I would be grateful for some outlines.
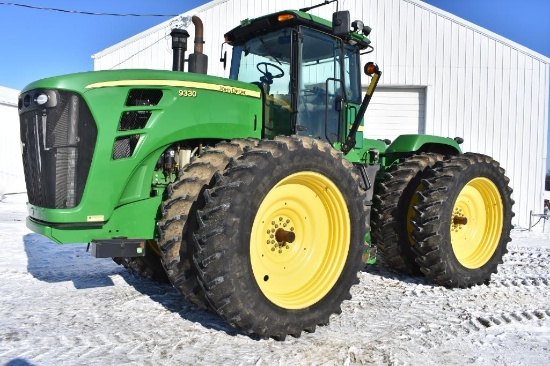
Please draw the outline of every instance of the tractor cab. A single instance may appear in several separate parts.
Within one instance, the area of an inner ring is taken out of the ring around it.
[[[293,134],[312,137],[333,143],[344,142],[349,126],[354,122],[361,101],[360,52],[369,47],[370,40],[358,33],[357,22],[353,22],[356,32],[350,32],[349,12],[338,12],[333,15],[336,19],[344,18],[340,27],[334,26],[329,22],[301,11],[286,11],[251,20],[244,20],[242,25],[225,34],[227,42],[233,46],[233,53],[229,78],[256,84],[262,91],[264,105],[263,128],[262,138],[272,138],[280,134],[288,135]]]

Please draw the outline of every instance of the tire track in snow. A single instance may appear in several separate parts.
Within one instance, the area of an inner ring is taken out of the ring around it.
[[[371,293],[373,307],[382,304],[386,309],[380,311],[382,317],[393,317],[391,324],[403,324],[398,329],[398,338],[405,343],[414,343],[421,346],[427,352],[432,348],[452,343],[461,338],[474,336],[478,333],[483,333],[487,328],[513,324],[528,324],[532,326],[548,326],[550,315],[547,300],[550,296],[548,270],[550,250],[539,248],[526,248],[520,247],[511,250],[499,267],[499,273],[494,275],[489,285],[477,286],[467,289],[451,289],[433,286],[423,278],[415,278],[395,273],[382,266],[366,270],[379,278],[368,285]],[[393,297],[393,302],[400,301],[400,305],[392,308],[392,303],[387,300]],[[388,296],[388,290],[394,292],[394,296]],[[400,349],[406,354],[406,347]],[[378,336],[385,337],[380,332]]]

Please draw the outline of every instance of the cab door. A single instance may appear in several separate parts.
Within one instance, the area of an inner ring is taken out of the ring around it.
[[[343,120],[345,104],[345,85],[343,77],[342,50],[342,44],[340,40],[327,34],[304,27],[301,27],[299,35],[300,41],[298,55],[299,59],[298,66],[298,81],[296,131],[298,135],[310,136],[324,140],[332,143],[341,140],[343,133]]]

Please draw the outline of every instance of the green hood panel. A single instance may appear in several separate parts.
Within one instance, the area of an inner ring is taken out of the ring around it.
[[[234,80],[200,74],[175,71],[158,70],[136,69],[128,69],[126,70],[113,70],[86,72],[65,75],[42,79],[34,82],[26,86],[22,92],[24,92],[34,89],[62,89],[82,93],[97,88],[115,86],[141,86],[145,87],[150,86],[163,87],[191,87],[190,84],[197,83],[194,87],[210,88],[212,90],[216,90],[222,93],[236,94],[241,93],[246,93],[255,98],[260,98],[259,88],[253,84],[245,83]]]
[[[28,85],[22,93],[35,89],[68,90],[80,94],[88,106],[97,127],[97,138],[86,185],[79,205],[69,209],[48,209],[29,205],[29,214],[39,221],[55,223],[102,221],[108,221],[117,207],[139,201],[148,200],[151,196],[151,185],[156,163],[160,155],[174,142],[197,139],[227,140],[246,137],[261,138],[262,100],[259,88],[252,84],[199,74],[170,71],[138,70],[115,70],[73,74],[39,80]],[[136,105],[128,102],[131,90],[162,90],[162,96],[156,105]],[[114,156],[115,142],[128,137],[136,138],[137,144],[129,157],[119,158]],[[124,116],[137,112],[149,114],[146,124],[129,128],[121,128]],[[83,131],[79,138],[85,139],[87,135]]]

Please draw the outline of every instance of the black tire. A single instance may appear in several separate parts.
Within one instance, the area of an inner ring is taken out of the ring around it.
[[[368,209],[365,205],[366,193],[360,189],[358,176],[352,172],[353,165],[342,158],[342,154],[326,143],[311,138],[293,137],[277,137],[274,141],[262,140],[257,147],[245,153],[229,165],[224,174],[216,177],[216,187],[206,192],[207,200],[205,208],[199,212],[200,229],[195,235],[196,246],[195,262],[199,271],[198,278],[211,305],[228,323],[247,333],[254,333],[263,338],[285,339],[288,334],[298,337],[302,331],[313,332],[317,325],[328,324],[330,315],[341,312],[341,302],[351,298],[350,288],[358,282],[357,274],[362,265],[361,258],[364,247]],[[279,223],[288,224],[283,232],[294,232],[295,236],[279,239]],[[313,262],[320,257],[324,259],[318,264]],[[314,289],[301,285],[300,280]],[[275,233],[276,241],[269,238]]]
[[[161,261],[157,244],[152,240],[147,241],[147,242],[146,254],[142,257],[112,257],[113,261],[118,264],[123,266],[132,272],[146,278],[165,283],[170,283]]]
[[[414,211],[412,207],[416,199],[416,192],[421,185],[424,170],[444,158],[442,154],[424,153],[412,156],[397,164],[384,174],[383,180],[379,185],[373,200],[373,210],[372,231],[373,239],[381,259],[393,269],[409,275],[421,275],[420,267],[415,261],[416,255],[411,248],[414,243],[411,234],[414,228],[410,222]]]
[[[413,239],[417,242],[413,249],[418,253],[417,262],[426,275],[440,285],[463,288],[488,282],[492,274],[497,272],[497,266],[502,263],[502,258],[507,251],[507,243],[511,241],[510,236],[513,201],[511,197],[512,190],[504,171],[494,159],[484,155],[467,153],[435,164],[433,168],[426,170],[426,179],[422,180],[423,189],[418,192],[419,202],[415,207]]]
[[[168,186],[166,197],[162,205],[162,217],[157,226],[160,233],[159,245],[168,277],[174,286],[186,300],[204,309],[211,309],[196,278],[197,272],[192,260],[195,247],[191,245],[193,232],[199,227],[196,216],[196,210],[204,205],[203,192],[212,185],[213,176],[226,167],[231,158],[242,154],[244,147],[253,145],[257,142],[253,140],[236,139],[230,142],[221,142],[213,148],[208,148],[201,156],[196,158],[185,168],[176,182]]]

